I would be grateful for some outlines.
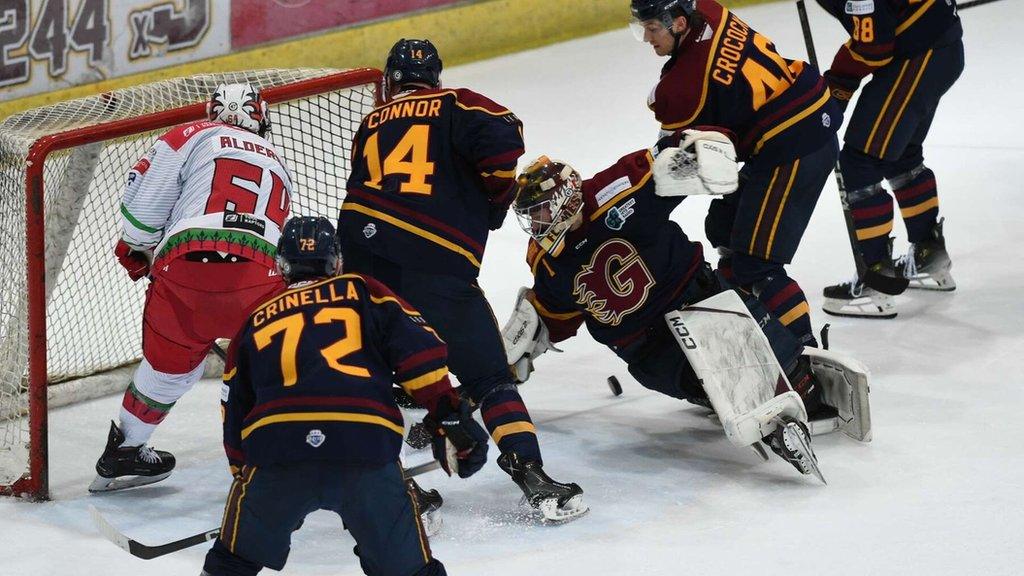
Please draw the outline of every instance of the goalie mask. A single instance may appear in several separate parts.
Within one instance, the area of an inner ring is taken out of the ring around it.
[[[267,103],[261,96],[259,89],[249,83],[222,84],[217,87],[207,104],[207,116],[210,121],[215,121],[237,126],[264,137],[270,131],[271,125]]]
[[[565,163],[551,160],[545,156],[541,156],[528,167],[517,179],[518,189],[514,204],[517,218],[523,230],[530,234],[546,252],[557,257],[563,248],[565,237],[579,219],[583,207],[582,188],[582,180],[578,172]]]
[[[330,277],[340,273],[342,263],[340,241],[331,222],[325,217],[294,217],[288,220],[283,230],[277,246],[276,262],[278,270],[288,284],[303,281]]]

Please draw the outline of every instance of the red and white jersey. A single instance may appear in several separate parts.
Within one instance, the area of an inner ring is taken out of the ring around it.
[[[217,122],[201,121],[175,127],[162,136],[129,173],[121,207],[122,239],[135,249],[154,251],[155,265],[191,251],[215,251],[234,254],[273,266],[273,256],[284,222],[288,215],[293,186],[290,174],[279,155],[269,141],[244,129]]]

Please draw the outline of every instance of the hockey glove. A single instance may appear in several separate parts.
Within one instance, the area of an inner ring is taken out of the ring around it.
[[[689,129],[682,132],[682,140],[678,147],[669,147],[658,150],[653,169],[655,184],[655,192],[658,196],[669,197],[710,194],[715,195],[723,195],[735,192],[738,187],[738,168],[734,144],[727,135],[716,131],[706,131]]]
[[[430,432],[433,438],[432,447],[433,454],[448,475],[455,473],[462,478],[468,478],[481,469],[487,460],[488,434],[473,418],[469,402],[461,399],[457,405],[452,406],[443,401],[436,413],[428,414],[424,419],[424,425]]]
[[[119,240],[115,248],[115,254],[121,266],[126,269],[130,278],[133,282],[149,275],[150,268],[150,264],[147,256],[144,252],[135,250],[122,240]]]
[[[849,103],[860,84],[860,80],[851,78],[834,75],[831,71],[826,71],[823,75],[833,99],[839,104],[844,113]]]

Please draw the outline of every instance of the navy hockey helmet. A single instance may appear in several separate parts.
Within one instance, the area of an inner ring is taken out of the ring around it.
[[[665,28],[671,30],[673,19],[682,16],[688,17],[696,11],[696,0],[631,0],[631,11],[633,18],[631,25],[634,34],[639,40],[643,40],[643,22],[654,20],[660,21]]]
[[[443,68],[442,62],[436,48],[429,40],[407,39],[403,38],[394,44],[387,59],[385,69],[385,79],[387,91],[390,95],[403,85],[411,83],[419,83],[435,88],[440,87],[440,75]]]
[[[341,256],[340,241],[331,222],[325,217],[302,216],[289,219],[285,225],[277,247],[276,263],[279,271],[286,282],[290,284],[295,282],[329,277],[339,273],[341,269]]]

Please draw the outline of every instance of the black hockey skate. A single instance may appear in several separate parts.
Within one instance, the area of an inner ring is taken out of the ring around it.
[[[439,510],[443,504],[443,499],[440,494],[435,488],[428,491],[423,490],[413,478],[408,478],[406,481],[407,488],[415,500],[416,506],[427,536],[433,536],[440,532],[443,523]]]
[[[96,463],[97,478],[89,485],[89,492],[107,492],[155,483],[167,478],[175,466],[175,458],[171,453],[154,449],[145,445],[133,447],[120,447],[125,438],[123,432],[112,421],[107,442],[104,452]]]
[[[955,291],[956,285],[950,273],[951,265],[951,260],[946,250],[943,232],[944,217],[936,223],[928,237],[920,242],[911,244],[906,255],[901,257],[894,262],[896,273],[908,279],[910,288],[940,291]]]
[[[564,522],[577,518],[590,510],[582,501],[583,490],[575,483],[560,483],[549,477],[543,470],[541,464],[535,461],[523,461],[516,453],[508,452],[501,455],[497,460],[498,465],[511,476],[513,481],[520,487],[524,494],[524,500],[534,508],[540,510],[546,520],[554,522]]]
[[[894,297],[879,291],[866,285],[861,278],[856,277],[850,281],[826,287],[823,292],[825,299],[823,310],[830,315],[869,318],[894,318],[897,314],[897,310]],[[879,262],[871,266],[869,270],[877,274],[891,277],[896,275],[891,256],[892,250],[892,240],[890,239],[886,256]]]
[[[825,484],[827,484],[819,468],[816,457],[810,445],[810,434],[806,425],[796,420],[785,418],[778,422],[777,428],[770,434],[762,439],[777,455],[794,466],[798,471],[805,475],[812,474]]]

